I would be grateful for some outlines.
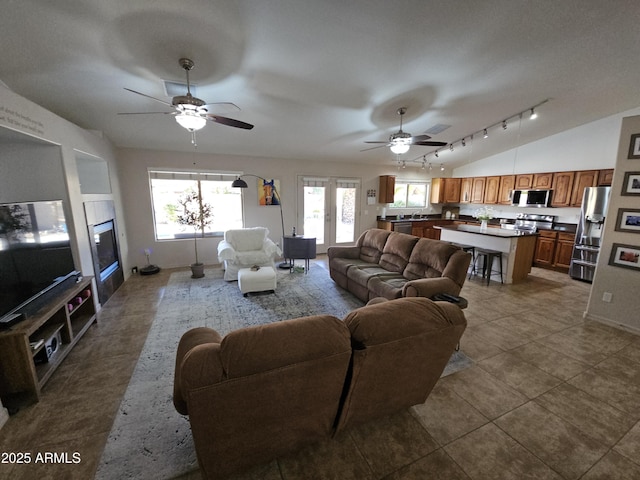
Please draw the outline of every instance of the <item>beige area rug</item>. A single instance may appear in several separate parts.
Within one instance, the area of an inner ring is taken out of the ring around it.
[[[243,327],[317,314],[330,314],[342,319],[350,311],[363,305],[361,301],[335,285],[325,268],[314,264],[308,274],[278,271],[278,288],[274,294],[258,294],[242,297],[236,282],[224,282],[222,269],[207,269],[203,279],[190,279],[190,272],[176,272],[171,275],[162,300],[113,425],[95,478],[101,480],[144,479],[171,479],[185,474],[198,468],[188,418],[177,413],[173,407],[172,396],[175,355],[180,337],[189,329],[200,326],[211,327],[223,335]],[[468,367],[473,362],[461,352],[455,352],[443,376]]]

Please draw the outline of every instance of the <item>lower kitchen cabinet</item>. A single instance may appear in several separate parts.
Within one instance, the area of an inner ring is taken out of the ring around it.
[[[549,230],[540,230],[536,245],[533,264],[538,267],[554,269],[559,271],[568,272],[571,260],[573,246],[575,239],[575,234],[572,233],[560,232]]]

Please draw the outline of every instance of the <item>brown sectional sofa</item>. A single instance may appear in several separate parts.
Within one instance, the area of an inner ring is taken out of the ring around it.
[[[196,328],[185,333],[180,341],[177,354],[174,390],[174,405],[179,412],[188,416],[203,478],[219,478],[292,452],[307,443],[327,438],[350,426],[424,402],[440,376],[466,327],[465,314],[456,306],[446,302],[433,302],[424,298],[405,298],[372,304],[353,311],[343,321],[328,315],[306,317],[237,330],[223,337],[210,328]]]
[[[331,246],[328,250],[330,276],[339,286],[349,291],[365,302],[373,298],[382,297],[389,299],[413,296],[431,297],[440,293],[458,295],[464,283],[471,258],[470,254],[449,243],[380,229],[371,229],[364,232],[353,247]]]

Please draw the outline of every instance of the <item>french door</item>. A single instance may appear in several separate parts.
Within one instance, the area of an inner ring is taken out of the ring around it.
[[[351,178],[325,177],[324,178],[302,176],[298,178],[298,223],[302,228],[302,235],[316,238],[317,253],[326,253],[327,248],[332,245],[351,244],[355,243],[360,209],[360,180]]]

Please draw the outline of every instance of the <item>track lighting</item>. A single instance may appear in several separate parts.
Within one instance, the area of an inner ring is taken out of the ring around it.
[[[537,117],[538,116],[533,107],[532,109],[531,107],[529,119],[531,120],[535,120]]]
[[[466,147],[466,142],[465,138],[462,138],[461,143],[462,146],[465,147]]]
[[[429,168],[428,166],[429,171],[432,171],[433,167],[431,163],[429,163]]]
[[[406,161],[403,161],[402,164],[402,168],[405,169],[406,167]]]
[[[445,169],[444,165],[442,164],[441,163],[440,170],[442,171],[446,170]]]
[[[503,120],[502,122],[502,126],[503,130],[506,130],[507,128],[507,124],[506,120]]]
[[[453,143],[451,143],[449,147],[450,147],[450,151],[453,152],[454,150]]]
[[[486,138],[484,139],[488,138],[488,133],[486,127],[483,132],[483,138]]]
[[[438,158],[439,158],[439,154],[437,149],[435,152],[435,157]]]

